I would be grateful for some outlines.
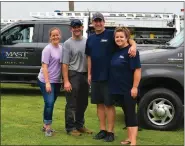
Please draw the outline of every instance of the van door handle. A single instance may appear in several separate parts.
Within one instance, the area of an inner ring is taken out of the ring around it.
[[[26,48],[24,49],[28,52],[34,52],[36,50],[33,48]]]

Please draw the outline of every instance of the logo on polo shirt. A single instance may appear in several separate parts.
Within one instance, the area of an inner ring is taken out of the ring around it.
[[[101,39],[100,43],[101,42],[107,42],[109,40],[105,39]]]
[[[124,56],[121,55],[118,57],[124,59]]]

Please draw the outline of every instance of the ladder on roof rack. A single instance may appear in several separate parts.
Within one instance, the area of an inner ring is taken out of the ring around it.
[[[173,13],[137,13],[127,12],[129,13],[121,12],[103,12],[101,13],[105,16],[103,17],[121,17],[127,19],[139,19],[137,18],[144,19],[157,19],[161,20],[168,19],[166,20],[173,19],[174,17],[174,15],[175,15],[176,18],[180,16],[174,14]],[[44,18],[42,19],[49,18],[65,18],[63,17],[70,18],[80,18],[89,17],[89,12],[73,11],[65,11],[63,12],[30,12],[30,16],[34,17],[35,18]],[[90,12],[90,17],[92,17],[93,12]]]
[[[178,16],[172,13],[163,13],[165,14],[159,13],[135,13],[111,12],[102,12],[105,18],[105,26],[108,27],[124,26],[129,27],[142,27],[151,28],[173,28],[176,26],[169,26],[168,23],[172,21],[175,17],[173,16],[177,16],[176,17]],[[77,12],[72,11],[68,11],[66,12],[30,12],[30,16],[40,19],[62,19],[66,18],[71,19],[82,19],[80,20],[85,21],[89,24],[90,28],[92,26],[89,21],[89,13],[91,18],[92,18],[93,12],[85,12],[75,11]]]

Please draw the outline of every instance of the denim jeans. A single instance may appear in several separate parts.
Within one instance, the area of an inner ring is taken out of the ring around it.
[[[44,124],[48,125],[52,124],[52,118],[54,106],[54,104],[60,92],[61,84],[59,83],[51,83],[51,93],[46,92],[46,90],[45,83],[44,83],[39,80],[38,79],[38,84],[40,88],[41,92],[42,93],[45,105],[44,104],[43,120]]]

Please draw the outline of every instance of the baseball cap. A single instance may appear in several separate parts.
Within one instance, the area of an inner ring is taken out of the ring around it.
[[[79,19],[75,19],[71,21],[70,25],[71,27],[78,26],[82,26],[83,24]]]
[[[104,16],[99,12],[97,12],[93,14],[93,19],[92,17],[93,20],[98,19],[104,20]]]

